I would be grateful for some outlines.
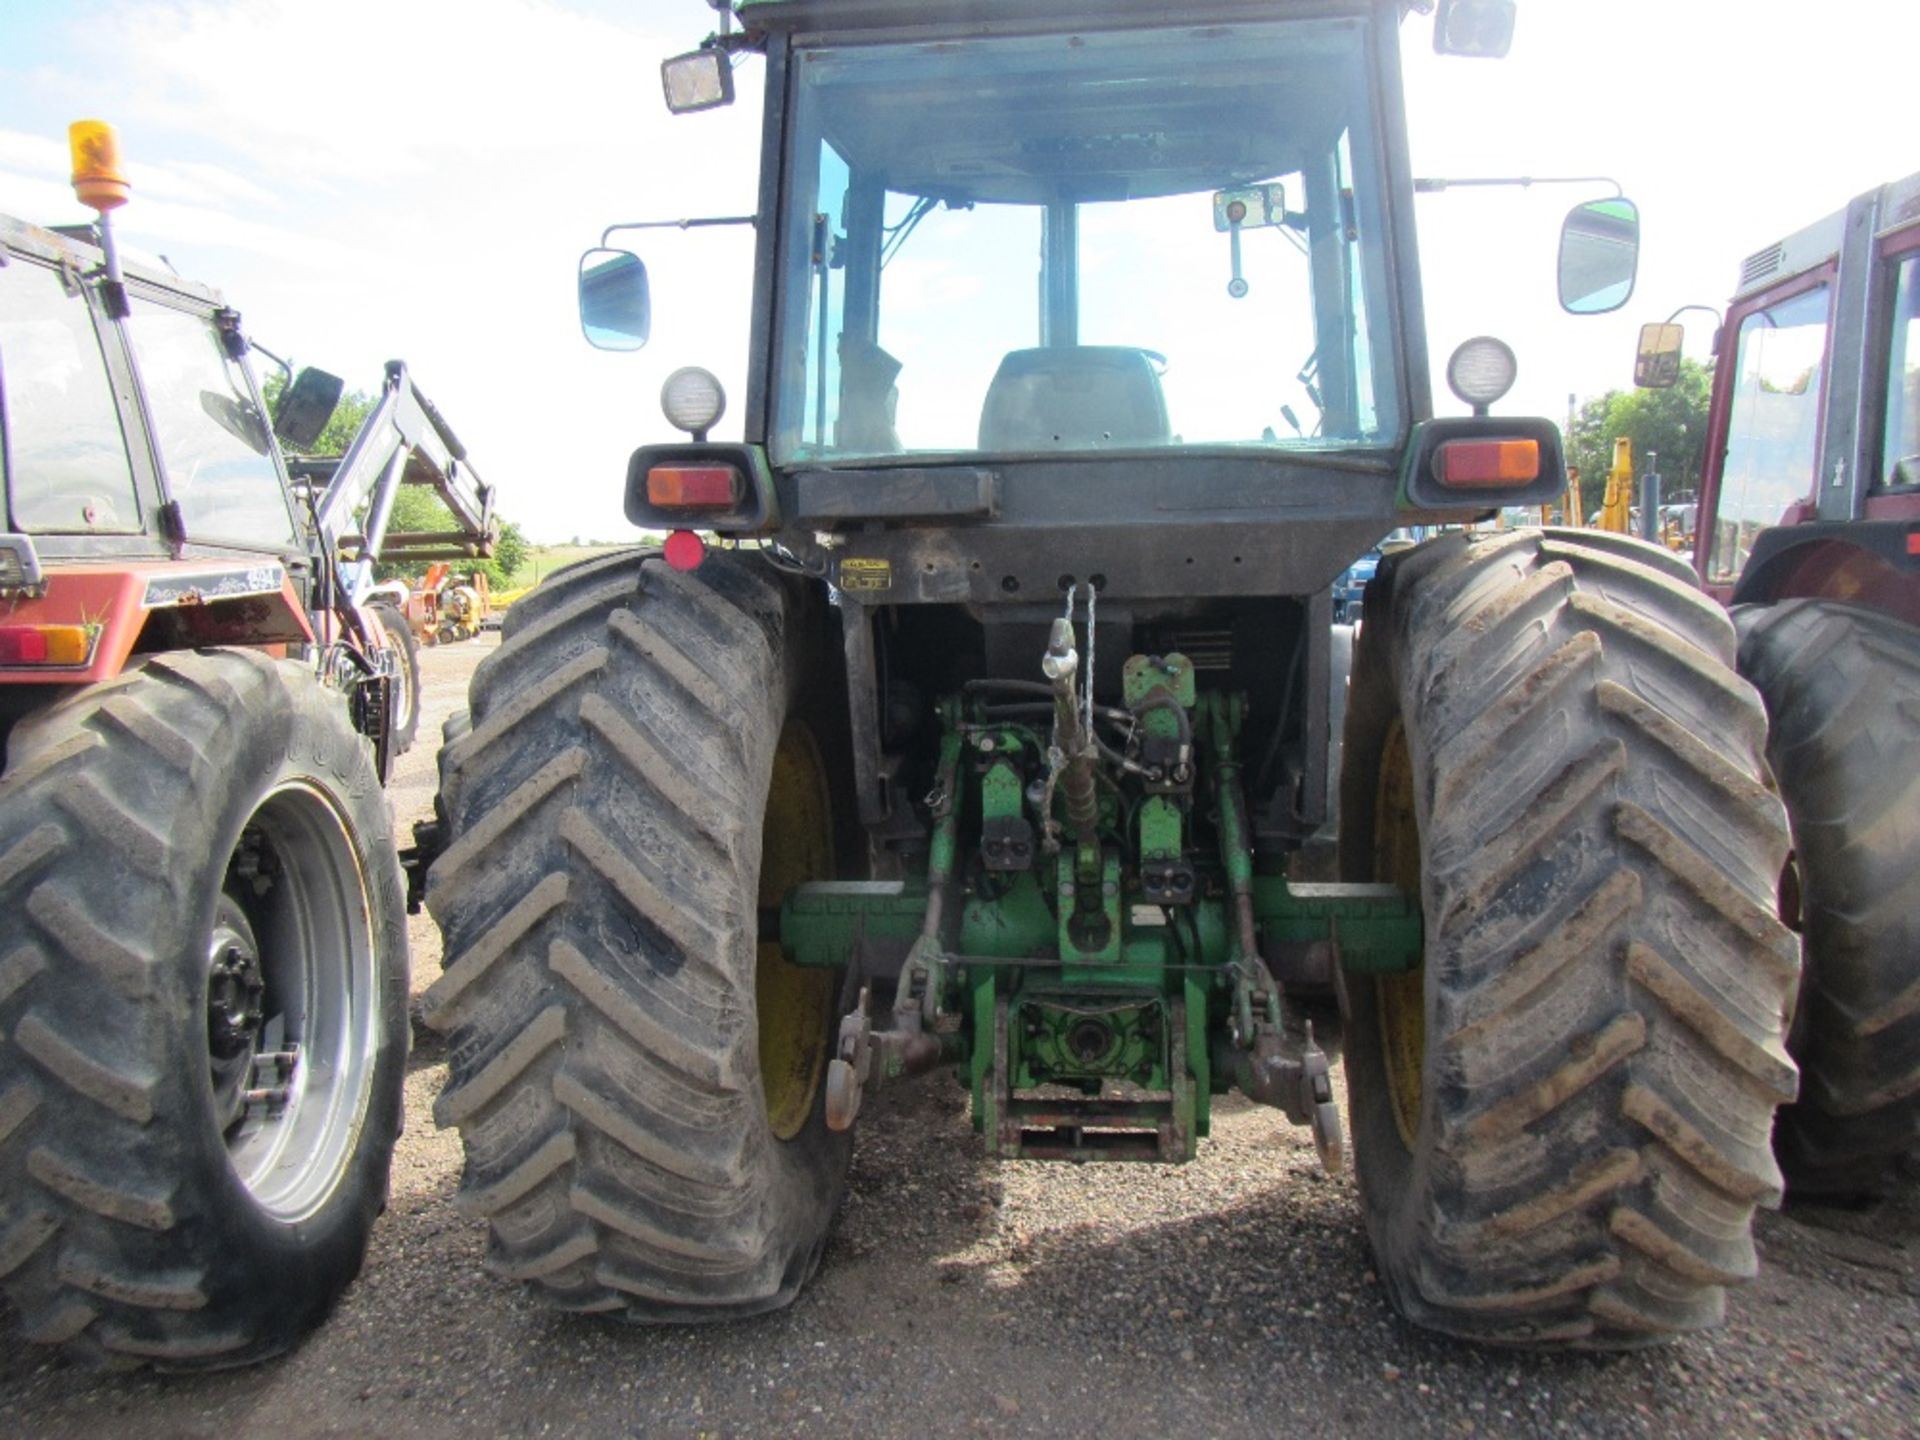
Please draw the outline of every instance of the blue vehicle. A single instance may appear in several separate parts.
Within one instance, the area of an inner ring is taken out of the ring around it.
[[[1359,622],[1364,589],[1373,578],[1383,556],[1409,547],[1425,537],[1425,527],[1400,527],[1391,532],[1377,546],[1354,561],[1333,583],[1331,589],[1333,621],[1337,624]]]
[[[1365,586],[1373,578],[1382,557],[1382,552],[1377,548],[1359,557],[1334,582],[1332,588],[1333,623],[1352,623],[1359,619]]]

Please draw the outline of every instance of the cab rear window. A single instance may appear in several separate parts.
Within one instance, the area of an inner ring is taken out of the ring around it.
[[[94,323],[84,298],[67,292],[57,271],[17,257],[0,270],[0,472],[4,473],[8,528],[31,533],[138,533],[143,525],[126,442]]]

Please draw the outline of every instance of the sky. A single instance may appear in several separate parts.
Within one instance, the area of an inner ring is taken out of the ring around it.
[[[66,123],[94,117],[117,125],[134,198],[115,218],[122,242],[222,291],[265,347],[373,390],[386,360],[403,359],[458,433],[505,514],[539,541],[622,538],[625,459],[634,446],[671,437],[657,395],[672,368],[700,363],[720,375],[735,405],[715,436],[739,433],[752,250],[746,229],[650,232],[624,241],[643,253],[654,281],[653,343],[633,355],[593,351],[580,336],[573,295],[578,256],[616,221],[750,213],[755,206],[761,62],[742,64],[733,108],[674,119],[661,103],[658,61],[694,46],[713,26],[705,0],[153,0],[0,0],[0,212],[44,224],[88,219],[67,185]],[[1401,29],[1414,169],[1421,176],[1612,175],[1642,209],[1641,271],[1633,300],[1612,317],[1567,317],[1555,302],[1557,226],[1570,204],[1611,193],[1605,185],[1455,190],[1417,200],[1436,410],[1462,413],[1439,379],[1450,349],[1470,335],[1497,334],[1517,351],[1520,380],[1496,411],[1565,417],[1568,402],[1630,385],[1636,328],[1691,303],[1723,308],[1743,257],[1920,166],[1911,100],[1920,8],[1899,0],[1521,0],[1512,54],[1497,63],[1433,55],[1430,22],[1414,16]],[[1711,319],[1687,314],[1687,354],[1704,358]]]

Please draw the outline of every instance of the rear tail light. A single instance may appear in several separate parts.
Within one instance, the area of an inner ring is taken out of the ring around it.
[[[90,627],[75,625],[40,625],[36,626],[0,626],[0,666],[50,666],[73,667],[85,665],[90,657],[94,632]]]
[[[731,509],[737,505],[745,479],[738,470],[728,465],[678,463],[657,464],[647,471],[646,490],[648,504],[667,509]]]
[[[1436,467],[1440,481],[1448,487],[1507,488],[1527,484],[1537,479],[1541,473],[1540,444],[1532,439],[1451,440],[1440,447]]]

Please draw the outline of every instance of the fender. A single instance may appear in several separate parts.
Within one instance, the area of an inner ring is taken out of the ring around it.
[[[1821,522],[1779,527],[1761,534],[1730,598],[1730,604],[1767,604],[1795,598],[1823,598],[1864,606],[1920,626],[1920,527],[1907,520],[1868,520],[1844,522]]]
[[[136,652],[197,647],[313,643],[314,635],[284,564],[275,559],[255,563],[211,562],[63,566],[47,573],[43,594],[0,600],[0,626],[81,625],[91,632],[87,656],[81,665],[0,666],[0,678],[9,683],[68,685],[97,683],[118,676]]]

